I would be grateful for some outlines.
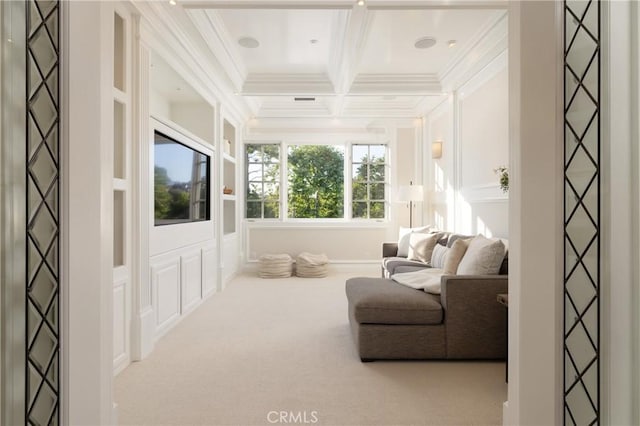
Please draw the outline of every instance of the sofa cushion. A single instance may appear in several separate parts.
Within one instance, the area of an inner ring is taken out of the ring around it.
[[[467,250],[470,240],[459,238],[453,244],[449,249],[449,252],[443,267],[445,275],[456,275],[457,273],[458,267]]]
[[[461,239],[469,240],[474,238],[474,235],[471,235],[455,234],[456,233],[449,235],[447,242],[447,247],[452,247],[456,240]]]
[[[395,271],[394,275],[403,273],[421,271],[421,270],[430,269],[423,264],[421,266],[417,266],[403,265],[397,266],[394,271]]]
[[[432,254],[434,248],[442,237],[444,233],[430,233],[426,234],[422,233],[412,233],[410,236],[409,252],[407,256],[408,260],[417,260],[428,264],[431,260]]]
[[[361,324],[386,324],[425,325],[440,324],[443,319],[443,312],[439,297],[398,284],[390,280],[381,278],[359,277],[346,280],[346,292],[349,303],[349,307],[356,321]]]
[[[400,257],[407,257],[409,252],[409,247],[411,234],[416,233],[427,233],[431,231],[433,227],[429,225],[421,227],[411,228],[399,227],[399,234],[397,256]]]
[[[459,265],[457,271],[457,275],[491,275],[498,274],[502,264],[506,250],[504,243],[498,239],[488,239],[480,234],[471,240],[466,252]]]
[[[392,275],[397,272],[396,269],[401,266],[409,266],[419,268],[427,268],[430,266],[422,262],[410,260],[404,257],[391,257],[389,258],[384,258],[382,262],[384,268],[387,272],[388,276]]]
[[[438,268],[443,269],[448,253],[451,250],[444,245],[436,244],[433,249],[430,264],[434,268]]]

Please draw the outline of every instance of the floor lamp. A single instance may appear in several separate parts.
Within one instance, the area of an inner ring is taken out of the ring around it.
[[[412,221],[413,201],[423,201],[424,196],[423,191],[423,185],[412,185],[411,181],[409,185],[403,185],[399,187],[398,194],[398,202],[409,202],[410,214],[410,228],[412,228]]]

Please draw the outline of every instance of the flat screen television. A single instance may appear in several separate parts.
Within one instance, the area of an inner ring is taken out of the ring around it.
[[[154,210],[155,226],[205,221],[210,219],[210,156],[180,142],[154,129]]]

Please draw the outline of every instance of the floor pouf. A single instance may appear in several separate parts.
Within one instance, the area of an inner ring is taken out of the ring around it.
[[[317,278],[326,277],[328,274],[328,268],[329,258],[324,254],[313,254],[304,252],[299,254],[296,260],[296,275],[300,277],[311,278]]]
[[[262,278],[282,278],[291,277],[293,268],[293,260],[291,256],[287,254],[266,254],[259,257],[259,276]]]

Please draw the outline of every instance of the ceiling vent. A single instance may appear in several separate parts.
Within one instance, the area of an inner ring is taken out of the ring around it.
[[[317,99],[314,97],[296,97],[295,96],[294,101],[314,101]]]

